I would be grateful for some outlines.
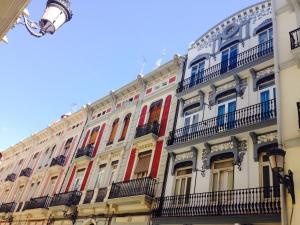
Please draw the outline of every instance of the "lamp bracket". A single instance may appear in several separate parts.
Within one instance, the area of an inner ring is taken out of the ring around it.
[[[26,15],[22,14],[22,16],[24,23],[21,24],[24,24],[26,28],[29,32],[32,35],[36,37],[41,37],[45,35],[45,34],[46,33],[41,30],[39,25],[38,24],[38,23],[31,21]],[[36,31],[39,30],[38,32]]]

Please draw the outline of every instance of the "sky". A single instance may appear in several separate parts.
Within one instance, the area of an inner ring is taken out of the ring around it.
[[[261,1],[259,0],[187,0],[183,1],[175,0],[129,0],[125,1],[117,0],[102,1],[96,0],[83,1],[79,0],[72,0],[73,18],[53,35],[48,35],[38,39],[31,36],[22,25],[18,25],[8,33],[9,44],[0,44],[0,101],[2,106],[0,112],[0,151],[43,129],[65,113],[78,110],[82,105],[92,102],[108,94],[110,90],[116,90],[135,79],[141,70],[144,61],[146,59],[145,74],[153,70],[158,59],[163,58],[163,63],[173,58],[176,53],[185,55],[189,44],[227,17],[244,8]],[[45,8],[46,0],[31,0],[28,9],[32,20],[38,21]]]

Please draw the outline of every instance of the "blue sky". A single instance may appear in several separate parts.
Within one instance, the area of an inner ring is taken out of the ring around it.
[[[164,62],[172,58],[175,53],[185,54],[189,43],[195,40],[213,26],[232,14],[250,5],[260,2],[259,0],[188,0],[184,1],[172,0],[155,0],[145,1],[137,0],[121,1],[113,0],[105,1],[91,0],[87,1],[73,0],[72,5],[74,13],[73,19],[59,30],[55,35],[38,39],[31,37],[21,24],[8,33],[9,44],[0,44],[1,79],[0,100],[2,104],[0,112],[0,150],[3,150],[34,133],[46,127],[65,113],[73,110],[87,103],[92,102],[105,95],[111,90],[117,89],[136,78],[142,66],[144,57],[147,61],[145,73],[151,71],[165,48]],[[38,20],[42,14],[47,0],[32,0],[28,8],[33,19]]]

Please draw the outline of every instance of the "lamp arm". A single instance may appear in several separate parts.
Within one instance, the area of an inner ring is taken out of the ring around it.
[[[277,173],[277,175],[279,178],[280,183],[284,184],[284,185],[287,189],[288,192],[291,196],[292,200],[292,204],[295,204],[295,193],[294,189],[293,172],[290,170],[288,170],[288,174],[286,175],[282,175],[279,173]]]
[[[37,23],[30,21],[24,14],[22,15],[24,22],[24,24],[26,28],[29,32],[32,35],[39,38],[40,37],[44,36],[45,34],[46,33],[41,31],[37,32],[35,30],[39,29],[39,25],[38,27]]]

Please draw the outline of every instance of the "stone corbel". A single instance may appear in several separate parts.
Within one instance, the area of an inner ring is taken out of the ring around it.
[[[238,74],[237,74],[233,75],[233,76],[236,83],[236,92],[239,97],[243,98],[243,93],[244,95],[245,88],[242,87],[242,80]]]

